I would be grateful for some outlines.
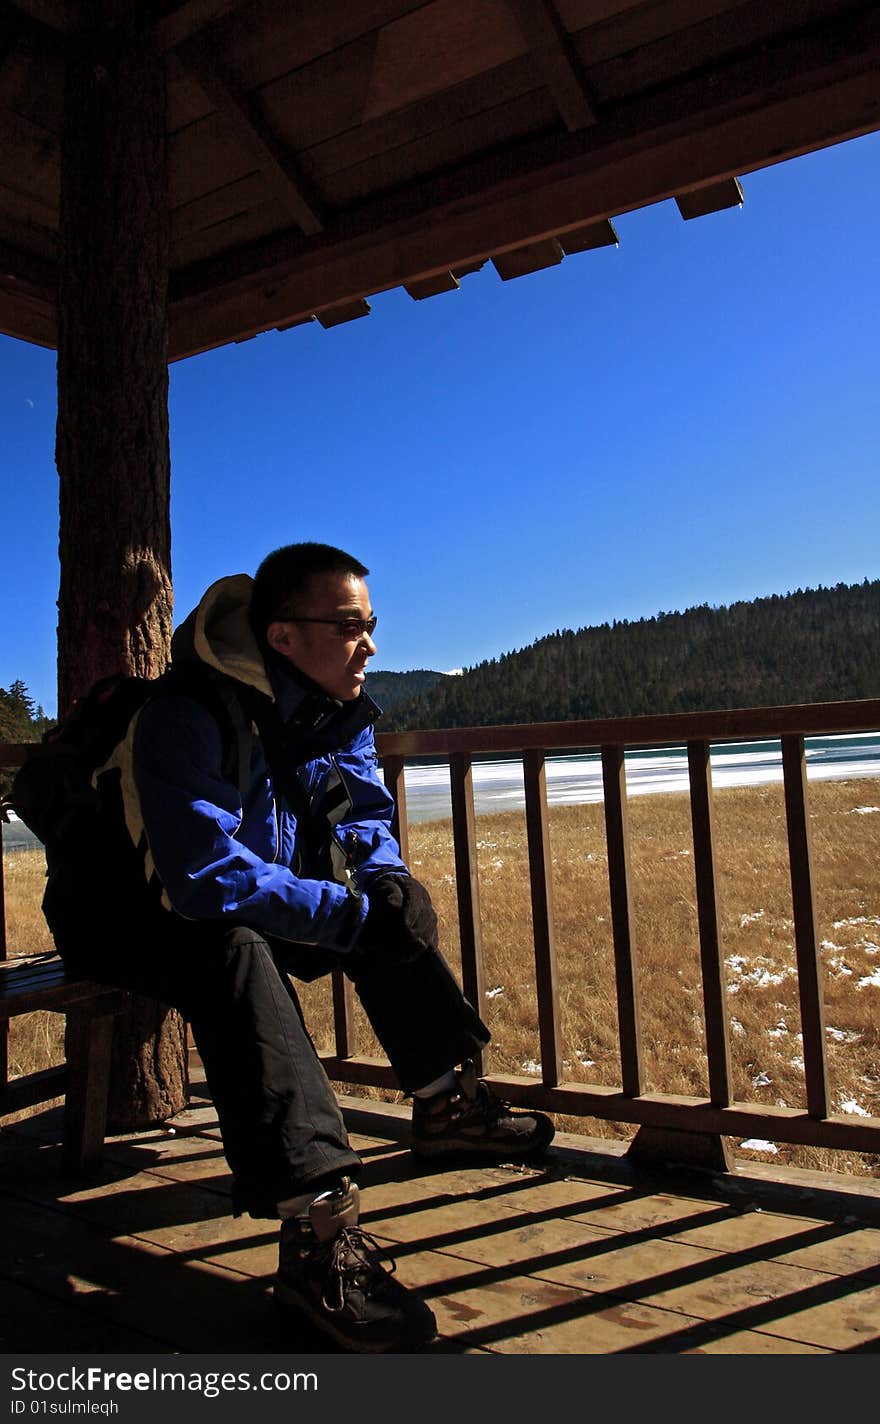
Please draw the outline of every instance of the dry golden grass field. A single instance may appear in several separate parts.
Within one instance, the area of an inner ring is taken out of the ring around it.
[[[747,1102],[804,1106],[804,1081],[782,786],[716,791],[715,814],[721,937],[726,968],[735,1098]],[[880,781],[811,782],[809,796],[829,1068],[834,1111],[880,1117]],[[648,1089],[661,1092],[702,1095],[708,1092],[689,807],[685,794],[635,796],[629,802],[635,918]],[[616,1086],[620,1078],[603,808],[595,805],[554,807],[550,813],[555,935],[559,967],[565,1077],[573,1081]],[[487,992],[481,1012],[492,1030],[491,1067],[499,1072],[540,1073],[524,817],[515,812],[477,817],[478,860]],[[439,912],[443,948],[456,970],[459,965],[451,823],[443,820],[410,826],[410,867],[429,887]],[[39,909],[43,857],[22,851],[5,858],[9,952],[32,953],[51,948]],[[873,1175],[880,1175],[880,1157],[768,1144],[753,1150],[736,1141],[736,1155],[774,1163]],[[54,1015],[33,1015],[12,1025],[10,1071],[23,1072],[57,1059],[59,1035]],[[333,1048],[328,983],[304,986],[301,996],[314,1039],[321,1050]],[[590,1119],[557,1118],[558,1127],[597,1136],[630,1137],[632,1127]],[[357,1014],[358,1051],[377,1051],[365,1020]]]

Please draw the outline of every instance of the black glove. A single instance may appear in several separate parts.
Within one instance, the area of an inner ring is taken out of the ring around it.
[[[429,948],[436,948],[438,943],[438,924],[436,914],[427,890],[419,881],[405,874],[389,874],[371,880],[366,887],[370,907],[361,932],[360,941],[365,947],[392,942],[403,952],[404,957],[413,957]]]

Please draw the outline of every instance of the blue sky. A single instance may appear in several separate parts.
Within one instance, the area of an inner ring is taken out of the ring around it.
[[[317,322],[189,359],[171,367],[172,520],[176,621],[181,621],[208,584],[225,573],[253,572],[264,554],[281,543],[313,538],[345,546],[369,566],[372,600],[379,617],[375,669],[456,668],[518,648],[553,630],[880,576],[879,340],[880,133],[744,177],[744,206],[686,223],[670,201],[615,219],[620,247],[568,257],[560,266],[505,284],[489,264],[453,292],[416,304],[402,290],[375,296],[370,317],[325,332]],[[0,686],[21,677],[49,713],[54,712],[57,561],[54,353],[0,336],[5,615],[0,636]]]

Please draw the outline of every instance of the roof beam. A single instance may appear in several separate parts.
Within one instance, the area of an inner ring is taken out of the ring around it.
[[[460,281],[451,271],[445,270],[405,284],[405,289],[410,297],[416,300],[422,300],[441,293],[460,289]]]
[[[184,0],[176,9],[155,22],[153,29],[157,50],[161,53],[177,47],[206,27],[240,6],[243,0]]]
[[[42,26],[62,34],[71,34],[85,29],[93,20],[92,7],[83,0],[7,0],[7,4],[22,12]]]
[[[625,106],[591,130],[527,142],[521,162],[514,148],[363,208],[325,231],[319,244],[308,243],[295,233],[279,234],[229,257],[172,276],[171,347],[174,359],[314,313],[320,307],[354,300],[473,262],[552,236],[565,248],[566,234],[625,212],[880,128],[877,70],[880,60],[880,11],[828,26],[787,46],[735,59],[726,69],[696,76]]]
[[[550,90],[559,111],[569,130],[575,132],[596,122],[596,116],[589,88],[580,58],[561,20],[553,0],[505,0],[520,29],[542,78]]]
[[[32,295],[45,302],[54,302],[57,288],[57,271],[54,264],[30,252],[24,251],[0,238],[0,286],[17,295]]]
[[[57,324],[54,299],[50,302],[34,299],[29,296],[21,296],[0,286],[0,333],[51,349],[57,346]]]
[[[319,204],[293,156],[279,140],[251,97],[240,91],[222,71],[208,47],[198,38],[189,38],[176,48],[178,58],[194,76],[208,98],[240,141],[251,152],[255,163],[275,190],[278,199],[307,236],[313,236],[322,231],[323,223]]]
[[[570,255],[607,246],[619,246],[618,235],[611,220],[605,220],[588,223],[581,227],[570,231],[560,236],[560,244],[565,254]]]
[[[492,262],[499,276],[505,281],[514,279],[561,263],[565,254],[559,241],[554,237],[550,237],[506,251],[493,257]]]
[[[369,315],[371,310],[369,304],[366,300],[360,299],[355,301],[343,303],[317,311],[315,315],[319,323],[326,329]]]
[[[738,178],[732,177],[721,182],[707,185],[681,194],[677,194],[675,200],[683,219],[689,220],[715,212],[742,205],[744,198],[743,191]]]

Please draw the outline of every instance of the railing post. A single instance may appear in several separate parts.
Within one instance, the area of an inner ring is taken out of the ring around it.
[[[717,888],[714,854],[714,826],[709,742],[697,741],[687,745],[699,934],[710,1097],[713,1105],[724,1107],[731,1102],[729,1030],[722,956],[718,925]]]
[[[793,910],[805,1071],[807,1110],[811,1117],[824,1118],[828,1116],[828,1090],[825,1045],[824,1011],[813,886],[804,742],[803,736],[791,735],[781,738]]]
[[[726,1107],[730,1102],[730,1073],[729,1036],[718,926],[713,834],[713,817],[709,742],[694,741],[687,744],[701,964],[710,1096],[713,1106]],[[734,1164],[725,1139],[720,1134],[643,1125],[637,1132],[627,1154],[642,1161],[714,1171],[730,1171]]]
[[[527,831],[541,1058],[543,1085],[557,1087],[562,1075],[562,1061],[558,983],[552,907],[552,860],[549,841],[544,754],[542,750],[526,750],[523,755],[526,824]]]
[[[353,986],[341,969],[334,969],[331,974],[335,1051],[338,1058],[343,1060],[353,1055]]]
[[[472,769],[471,757],[463,753],[451,753],[449,758],[456,887],[462,970],[462,982],[464,993],[477,1012],[481,1013],[485,995],[485,975],[483,954]],[[477,1059],[478,1072],[483,1072],[488,1061],[485,1050]]]
[[[405,769],[404,757],[397,755],[386,755],[382,761],[382,768],[385,784],[394,799],[395,807],[392,823],[392,832],[399,846],[402,859],[407,863],[409,855],[408,830],[406,807]]]
[[[2,816],[0,816],[0,962],[6,962],[7,958],[6,914],[5,899],[4,866]],[[4,1020],[0,1026],[0,1089],[5,1088],[8,1081],[8,1057],[9,1023]]]
[[[645,1084],[641,1037],[639,994],[635,949],[632,930],[629,839],[623,746],[608,745],[601,747],[611,913],[612,919],[623,1093],[636,1098],[643,1093]]]

